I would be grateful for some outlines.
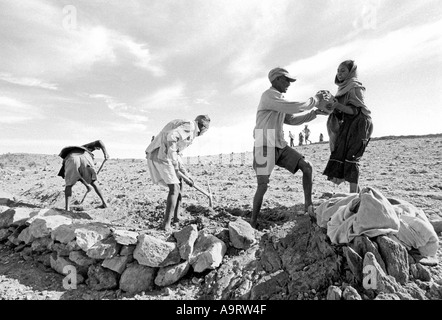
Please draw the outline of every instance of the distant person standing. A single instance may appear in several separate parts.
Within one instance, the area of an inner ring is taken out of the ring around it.
[[[320,133],[319,140],[321,142],[323,142],[323,135],[324,134]]]
[[[305,125],[304,129],[303,130],[305,139],[304,137],[304,139],[306,146],[308,141],[309,142],[310,142],[311,145],[311,141],[309,140],[310,132],[310,128],[309,130],[308,125]]]
[[[107,205],[97,184],[96,185],[97,175],[94,168],[94,156],[92,152],[95,150],[102,150],[105,161],[109,159],[109,155],[104,144],[101,140],[99,140],[80,146],[71,146],[63,148],[59,155],[63,159],[62,166],[58,174],[58,175],[65,179],[65,209],[69,210],[70,197],[72,196],[72,188],[78,180],[87,188],[87,193],[91,191],[93,188],[103,203],[99,208],[106,208]]]
[[[155,136],[152,136],[151,141],[152,142],[154,140]]]
[[[290,145],[290,147],[294,147],[294,138],[295,138],[293,134],[292,135],[291,131],[289,131]]]
[[[166,207],[163,222],[161,228],[169,232],[172,216],[174,217],[174,222],[178,222],[178,216],[182,198],[182,182],[183,178],[188,185],[193,186],[193,181],[184,165],[181,155],[181,152],[191,144],[195,138],[200,136],[208,130],[210,123],[210,118],[206,115],[199,115],[193,120],[186,120],[178,119],[170,121],[161,131],[149,145],[145,150],[148,168],[153,183],[167,187],[169,190],[166,202]]]
[[[346,181],[350,183],[350,193],[356,193],[360,192],[359,181],[359,163],[371,138],[373,127],[371,116],[371,112],[365,104],[364,99],[365,88],[357,77],[357,66],[353,60],[346,60],[339,65],[335,79],[335,83],[338,87],[338,91],[333,99],[333,106],[334,111],[329,116],[327,122],[327,129],[329,134],[331,154],[323,174],[327,176],[329,180],[336,184]]]
[[[304,137],[302,131],[299,133],[299,146],[303,145],[304,139]]]

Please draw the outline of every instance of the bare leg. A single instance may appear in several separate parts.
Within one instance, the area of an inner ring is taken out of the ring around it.
[[[66,186],[65,189],[65,210],[68,211],[69,209],[70,197],[71,199],[72,193],[72,186]]]
[[[313,171],[311,163],[303,159],[301,159],[298,164],[299,169],[302,171],[303,175],[302,181],[303,181],[304,201],[305,209],[306,213],[308,211],[308,207],[313,204],[312,199],[312,195],[313,175]]]
[[[98,186],[97,184],[96,186],[96,181],[93,181],[91,184],[97,194],[101,200],[102,201],[102,205],[101,208],[106,208],[107,206],[107,205]]]
[[[92,189],[91,185],[87,183],[84,179],[80,177],[79,181],[85,186],[87,190],[86,193],[87,194],[92,191]]]
[[[259,215],[260,211],[263,201],[264,196],[268,188],[268,181],[269,183],[268,177],[270,176],[258,176],[258,185],[253,201],[253,208],[252,212],[251,223],[250,223],[253,228],[256,228],[257,224],[257,219]],[[264,178],[259,178],[261,177],[266,177]]]
[[[168,184],[169,190],[166,203],[166,209],[164,219],[162,226],[162,229],[167,231],[170,230],[170,225],[172,217],[173,213],[174,214],[177,203],[180,188],[179,184]]]
[[[183,184],[181,179],[179,186],[179,193],[177,199],[177,200],[174,212],[174,217],[173,222],[175,223],[179,222],[179,216],[180,208],[182,200],[182,196]]]

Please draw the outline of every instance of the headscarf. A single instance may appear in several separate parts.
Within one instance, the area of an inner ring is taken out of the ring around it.
[[[349,69],[349,73],[345,79],[341,81],[338,80],[337,75],[335,77],[335,83],[338,87],[338,91],[335,95],[335,97],[343,96],[344,95],[354,88],[359,88],[363,91],[365,91],[365,87],[362,84],[358,79],[357,74],[357,66],[353,60],[346,60],[339,65],[345,65]],[[363,100],[359,99],[359,97],[355,97],[355,99],[350,98],[350,102],[357,107],[361,107],[363,113],[369,116],[371,112],[365,104]]]
[[[344,65],[349,69],[349,73],[345,79],[340,82],[337,77],[337,74],[335,77],[335,83],[338,87],[338,91],[335,95],[336,97],[341,96],[348,92],[349,91],[353,88],[358,87],[365,89],[362,85],[362,83],[358,80],[357,75],[357,66],[354,62],[353,60],[347,60],[343,62],[339,65]],[[350,65],[352,65],[352,66],[350,70]]]
[[[195,121],[202,124],[203,126],[208,128],[210,124],[211,119],[210,119],[208,115],[198,115],[195,119]]]

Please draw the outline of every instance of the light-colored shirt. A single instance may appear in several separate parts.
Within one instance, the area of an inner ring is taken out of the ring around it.
[[[180,119],[176,119],[169,122],[154,139],[145,150],[147,159],[151,159],[151,154],[156,150],[158,150],[158,160],[164,161],[166,162],[171,161],[175,168],[179,168],[180,164],[182,164],[181,153],[184,149],[191,145],[195,137],[198,136],[199,130],[197,123],[193,121],[184,120]]]
[[[318,105],[318,101],[316,97],[311,97],[305,102],[297,102],[285,100],[283,93],[279,92],[275,88],[271,87],[262,94],[258,107],[256,118],[256,124],[254,130],[255,147],[266,146],[281,148],[286,147],[288,143],[284,140],[283,124],[294,125],[299,125],[305,122],[309,122],[317,117],[313,110],[311,112],[301,115],[295,115],[295,114],[310,110]]]

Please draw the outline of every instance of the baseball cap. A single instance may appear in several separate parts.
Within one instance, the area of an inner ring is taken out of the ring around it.
[[[289,74],[289,73],[286,69],[278,67],[271,70],[270,71],[268,75],[268,77],[270,81],[271,82],[278,77],[283,75],[284,76],[291,82],[292,82],[296,81],[296,77],[293,76]]]

